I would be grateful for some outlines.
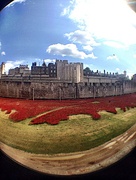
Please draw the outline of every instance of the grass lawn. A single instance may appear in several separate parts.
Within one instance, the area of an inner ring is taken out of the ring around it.
[[[2,142],[13,147],[29,152],[35,153],[46,154],[67,153],[81,151],[90,149],[104,143],[117,136],[124,132],[136,123],[136,108],[132,108],[124,112],[121,110],[117,109],[117,114],[108,113],[104,111],[100,112],[101,115],[101,119],[96,121],[92,119],[90,115],[74,115],[69,117],[69,120],[64,121],[60,121],[59,125],[50,125],[45,123],[37,125],[28,125],[31,119],[30,118],[23,121],[18,122],[14,122],[9,120],[9,114],[4,114],[6,113],[0,110],[0,142]]]

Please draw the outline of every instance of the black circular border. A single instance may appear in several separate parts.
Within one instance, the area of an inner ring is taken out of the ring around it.
[[[108,167],[101,170],[83,175],[73,176],[53,176],[40,173],[37,172],[26,168],[16,163],[10,159],[4,154],[0,151],[0,179],[3,180],[46,180],[57,180],[62,179],[60,180],[66,179],[66,180],[70,179],[75,180],[77,179],[82,180],[88,179],[95,180],[95,179],[100,180],[104,179],[107,180],[116,180],[120,179],[125,180],[135,180],[136,178],[136,148],[133,148],[135,149],[122,159],[116,163]],[[0,11],[8,4],[14,0],[0,0]],[[136,3],[132,4],[130,4],[131,8],[136,12]]]

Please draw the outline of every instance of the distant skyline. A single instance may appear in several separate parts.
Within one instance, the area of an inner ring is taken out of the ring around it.
[[[33,0],[14,0],[0,12],[0,61],[6,63],[6,72],[9,68],[13,68],[22,64],[27,64],[31,67],[32,62],[36,62],[41,65],[45,61],[46,63],[51,62],[55,62],[56,59],[64,60],[65,59],[71,62],[80,62],[84,64],[84,68],[87,67],[94,71],[98,70],[102,72],[105,70],[112,73],[114,72],[122,73],[127,70],[127,75],[131,76],[136,73],[136,14],[127,4],[126,0],[71,0],[67,1],[61,0],[39,0],[41,1]]]

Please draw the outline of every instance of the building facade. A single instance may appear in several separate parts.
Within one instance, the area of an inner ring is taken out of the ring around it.
[[[135,74],[132,80],[127,80],[125,71],[124,74],[117,74],[105,73],[100,73],[97,71],[93,72],[88,68],[83,69],[83,63],[70,63],[66,60],[56,60],[56,63],[49,63],[47,66],[44,62],[40,67],[36,63],[32,63],[31,70],[29,70],[28,66],[22,65],[13,69],[9,70],[9,75],[3,75],[4,70],[2,70],[3,64],[1,66],[0,90],[0,96],[3,97],[23,98],[30,99],[62,99],[89,98],[94,97],[92,98],[100,97],[121,95],[136,92],[136,87]],[[31,73],[25,73],[29,71]]]
[[[26,75],[30,75],[31,74],[31,70],[30,72],[28,65],[21,65],[18,67],[13,68],[15,69],[9,69],[9,75],[16,76],[22,75],[20,76]]]

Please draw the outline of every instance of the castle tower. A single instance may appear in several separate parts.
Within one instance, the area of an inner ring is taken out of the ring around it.
[[[124,75],[126,78],[127,73],[124,69]]]
[[[65,80],[65,68],[68,63],[68,60],[62,60],[64,61],[60,60],[56,60],[57,72],[57,78],[60,80]]]
[[[2,75],[5,74],[5,63],[3,61],[1,65],[1,70],[0,74]]]
[[[78,83],[83,81],[83,64],[81,63],[74,63],[73,66],[73,82]]]
[[[68,60],[56,60],[57,70],[57,77],[59,80],[70,81],[75,82],[73,83],[78,83],[83,81],[83,63],[68,63]]]

